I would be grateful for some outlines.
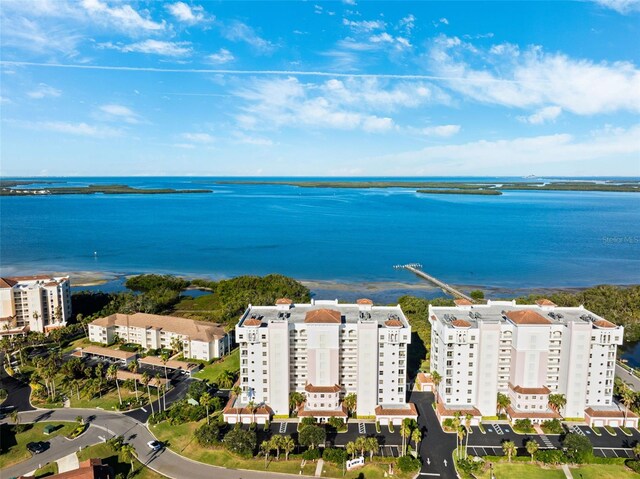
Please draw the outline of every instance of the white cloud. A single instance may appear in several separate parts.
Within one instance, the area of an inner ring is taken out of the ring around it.
[[[447,18],[443,17],[439,19],[439,22],[442,24],[449,25],[449,22]]]
[[[56,55],[60,54],[65,57],[72,58],[78,55],[77,45],[83,40],[83,36],[71,31],[67,28],[59,25],[43,25],[37,21],[23,17],[9,17],[2,15],[2,45],[3,51],[8,51],[13,48],[22,51],[27,51],[39,55]]]
[[[626,14],[631,12],[640,11],[640,0],[592,0],[596,3],[606,8],[612,9],[622,14]]]
[[[240,132],[236,132],[235,136],[238,142],[241,143],[257,146],[263,146],[267,147],[275,145],[271,139],[267,138],[254,136],[250,136]]]
[[[177,2],[172,4],[166,5],[167,10],[180,21],[185,23],[194,24],[204,21],[206,17],[203,6],[194,6],[192,7],[183,2]]]
[[[80,5],[96,20],[101,21],[106,20],[110,23],[118,28],[122,28],[130,30],[142,30],[155,31],[164,30],[166,26],[165,20],[159,23],[149,18],[148,12],[144,12],[144,16],[129,5],[125,4],[119,4],[116,6],[111,6],[106,2],[99,0],[82,0]]]
[[[115,121],[123,121],[130,124],[138,124],[141,120],[139,115],[129,108],[123,105],[115,104],[107,104],[99,106],[99,113],[98,118]]]
[[[414,27],[416,18],[413,14],[409,14],[401,19],[398,24],[399,28],[404,29],[404,31],[408,34],[410,34]]]
[[[182,57],[189,56],[192,52],[191,46],[190,42],[183,41],[179,42],[173,42],[150,39],[128,45],[114,44],[110,42],[98,44],[99,47],[104,48],[115,49],[124,52],[130,52],[152,54],[170,57]]]
[[[411,44],[407,38],[401,37],[394,37],[386,32],[380,33],[382,34],[374,35],[369,37],[369,41],[375,44],[389,44],[394,46],[399,49],[410,48]]]
[[[557,106],[550,106],[542,108],[531,115],[524,117],[518,117],[518,119],[524,122],[537,125],[542,124],[546,122],[552,122],[556,120],[558,116],[562,113],[562,109]]]
[[[100,138],[106,138],[120,136],[122,132],[113,128],[88,124],[83,122],[76,123],[72,122],[56,121],[28,122],[16,121],[15,124],[30,129],[48,131],[78,136],[82,136]]]
[[[213,143],[216,139],[208,133],[184,133],[180,136],[188,141],[196,143],[200,143],[204,144]]]
[[[235,58],[231,52],[225,48],[221,48],[218,52],[211,54],[206,57],[206,60],[212,63],[217,64],[222,64],[230,62],[234,60]]]
[[[640,154],[640,124],[627,129],[607,128],[593,132],[585,138],[576,138],[569,134],[561,134],[490,141],[484,140],[455,145],[432,146],[419,150],[376,158],[382,164],[393,162],[402,168],[395,173],[410,173],[414,175],[467,173],[471,171],[480,172],[489,171],[496,174],[519,171],[529,173],[536,167],[540,168],[555,163],[597,161],[609,162],[613,159],[630,158]]]
[[[48,97],[57,97],[61,96],[61,90],[55,88],[48,85],[44,83],[40,83],[37,88],[27,93],[30,98],[37,99],[42,99]]]
[[[447,138],[452,136],[456,134],[460,131],[461,127],[460,125],[449,124],[451,125],[442,125],[427,127],[420,130],[421,133],[427,136],[433,136]]]
[[[456,37],[439,36],[429,51],[430,65],[436,75],[449,79],[445,84],[453,90],[481,102],[520,108],[536,108],[551,104],[578,115],[590,115],[624,110],[636,112],[640,111],[640,71],[630,62],[598,63],[588,60],[574,59],[560,53],[547,54],[539,47],[533,46],[522,52],[513,48],[504,48],[482,51]],[[474,67],[471,62],[478,62],[480,66]]]
[[[276,47],[269,41],[261,37],[255,32],[253,28],[239,21],[235,21],[228,25],[222,27],[222,35],[230,41],[247,43],[260,53],[267,54],[272,52]]]
[[[343,25],[347,26],[357,32],[370,32],[374,30],[381,30],[385,29],[386,23],[380,20],[366,21],[353,21],[343,17]]]

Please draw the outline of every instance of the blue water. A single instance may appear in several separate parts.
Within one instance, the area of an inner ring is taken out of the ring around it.
[[[580,287],[603,283],[628,284],[640,282],[640,194],[588,192],[508,192],[501,196],[424,195],[405,189],[373,189],[365,190],[301,188],[278,185],[217,185],[214,179],[192,178],[77,178],[57,180],[79,185],[94,183],[124,183],[137,187],[212,188],[213,194],[129,195],[76,195],[0,198],[0,271],[3,275],[47,271],[100,271],[121,273],[162,272],[219,278],[245,274],[283,273],[300,279],[333,280],[352,282],[385,281],[416,282],[409,273],[392,269],[393,264],[419,261],[429,273],[455,284],[505,288]],[[464,181],[497,181],[493,178],[455,178]],[[501,178],[504,182],[523,179]]]

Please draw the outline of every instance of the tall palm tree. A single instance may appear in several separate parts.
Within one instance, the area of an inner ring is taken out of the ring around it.
[[[367,446],[366,439],[364,436],[360,436],[356,438],[355,443],[356,448],[360,453],[361,456],[364,456]]]
[[[517,448],[514,442],[512,441],[503,441],[502,446],[503,450],[508,457],[508,461],[511,462],[512,455],[516,453],[517,452]]]
[[[460,425],[457,430],[457,435],[459,442],[459,448],[457,454],[458,454],[458,458],[460,458],[460,454],[463,453],[462,448],[465,436],[467,435],[467,431],[463,425]]]
[[[460,412],[454,412],[454,417],[452,421],[452,427],[454,431],[456,434],[456,454],[458,454],[459,448],[459,437],[458,433],[461,425],[461,416]]]
[[[166,365],[170,357],[168,352],[167,352],[163,350],[160,356],[160,358],[162,362],[164,367],[165,379],[167,381],[167,385],[169,383],[168,378],[167,371],[167,367]]]
[[[95,373],[100,385],[99,392],[100,399],[102,396],[102,382],[104,371],[104,365],[101,361],[96,367],[95,369]]]
[[[419,449],[419,443],[422,439],[422,435],[421,431],[417,428],[416,428],[412,431],[411,436],[411,440],[414,441],[416,454],[418,453]]]
[[[343,400],[343,405],[348,409],[349,413],[352,417],[356,410],[357,406],[357,395],[353,393],[346,394]]]
[[[295,442],[291,436],[287,435],[283,437],[283,440],[281,446],[283,450],[285,453],[285,460],[287,460],[288,462],[289,454],[294,450],[295,446]]]
[[[529,454],[531,455],[531,462],[533,462],[533,458],[539,447],[538,443],[534,440],[533,439],[526,442],[526,449]]]
[[[255,423],[255,419],[256,403],[255,403],[252,398],[247,405],[247,407],[252,415],[252,423]]]
[[[260,445],[260,450],[263,454],[265,458],[265,469],[267,468],[267,464],[270,452],[273,447],[272,446],[272,440],[264,440]]]
[[[115,381],[117,388],[118,395],[119,399],[119,404],[122,405],[122,399],[117,376],[118,372],[118,368],[116,364],[113,364],[108,367],[107,372],[107,378]]]
[[[201,406],[205,407],[206,411],[207,423],[208,425],[210,423],[209,418],[209,408],[211,404],[212,398],[209,392],[204,392],[200,397],[199,402]]]
[[[503,414],[506,414],[506,409],[510,406],[511,402],[511,400],[509,396],[500,392],[498,392],[497,397],[497,401],[496,405],[497,405],[498,412],[499,414],[501,410]]]
[[[146,386],[148,395],[149,404],[151,408],[152,412],[152,416],[154,413],[153,403],[150,390],[150,377],[147,371],[144,371],[141,380],[144,386]]]
[[[441,375],[436,371],[433,371],[431,374],[432,381],[434,385],[435,391],[435,402],[437,406],[438,400],[438,394],[439,396],[438,389],[442,379]]]
[[[466,458],[468,454],[468,442],[471,429],[471,420],[473,419],[473,415],[469,414],[466,414],[465,417],[466,438],[465,445],[465,452],[464,454]]]
[[[406,439],[410,437],[411,433],[411,428],[409,422],[405,419],[404,419],[401,424],[400,429],[400,434],[402,438],[402,456],[406,455]]]
[[[635,400],[635,395],[633,391],[629,387],[625,382],[621,394],[621,401],[624,406],[624,426],[626,426],[627,421],[627,417],[629,409]]]
[[[357,448],[354,442],[351,441],[347,443],[345,447],[346,451],[351,456],[352,460],[354,458],[356,453],[357,453]]]
[[[157,392],[158,402],[158,408],[160,412],[162,406],[161,401],[161,378],[159,373],[155,373],[155,380]]]
[[[130,462],[131,466],[131,475],[134,471],[134,463],[133,463],[135,455],[135,449],[133,445],[129,444],[124,444],[121,446],[120,453],[123,461]]]
[[[128,367],[129,371],[135,374],[137,373],[139,366],[139,362],[135,359],[129,363]],[[135,377],[134,380],[134,386],[135,390],[136,402],[138,399],[138,389],[137,387],[138,381]]]
[[[277,434],[271,437],[271,444],[272,448],[276,450],[276,459],[279,460],[280,449],[281,449],[283,444],[284,438],[285,437],[279,434]]]
[[[239,385],[235,385],[232,389],[233,394],[235,395],[236,399],[234,403],[234,408],[235,406],[237,416],[236,419],[236,424],[239,423],[240,419],[240,394],[242,393],[242,389]]]
[[[379,446],[378,439],[372,436],[370,437],[365,438],[365,443],[367,452],[369,452],[370,457],[370,461],[372,461],[373,455],[375,453],[379,450]],[[417,429],[413,431],[417,431]]]
[[[216,382],[221,389],[227,389],[232,387],[235,380],[235,374],[229,370],[225,369],[216,377]]]

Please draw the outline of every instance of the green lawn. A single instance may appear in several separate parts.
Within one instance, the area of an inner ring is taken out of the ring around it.
[[[185,296],[174,306],[174,314],[193,319],[219,322],[223,322],[224,311],[217,296],[214,293],[193,298]]]
[[[619,464],[593,464],[580,466],[576,468],[570,468],[574,479],[636,479],[640,476],[624,465],[624,461],[622,458]]]
[[[493,472],[496,478],[541,479],[564,479],[565,475],[560,466],[544,466],[540,464],[520,461],[510,463],[502,458],[491,457],[486,460],[493,462]],[[639,476],[624,465],[624,459],[620,459],[611,464],[592,464],[577,466],[571,466],[571,471],[574,479],[634,479]],[[477,479],[490,479],[490,470],[488,466],[485,466],[485,470],[475,475]],[[465,478],[471,477],[463,475],[462,477]]]
[[[239,372],[240,367],[239,352],[239,348],[237,348],[222,360],[206,366],[200,371],[193,376],[200,379],[206,379],[214,382],[223,370],[227,369],[235,373]]]
[[[113,386],[109,391],[103,391],[102,397],[98,396],[90,398],[83,394],[81,388],[80,400],[75,392],[69,395],[72,408],[87,408],[91,409],[100,408],[111,411],[117,411],[116,407],[119,403],[117,388]],[[62,402],[52,403],[36,399],[32,393],[31,400],[34,406],[44,408],[59,408],[64,406]],[[131,391],[121,386],[120,390],[123,401],[127,399],[135,398],[135,391]],[[147,396],[145,387],[138,384],[138,396],[146,400]],[[155,388],[151,388],[152,400],[157,400]]]
[[[38,478],[36,479],[47,477],[56,474],[58,474],[58,467],[56,462],[53,462],[35,471],[35,478]]]
[[[7,424],[0,425],[0,445],[2,453],[0,455],[0,469],[23,461],[31,457],[31,453],[26,448],[27,443],[35,441],[46,441],[57,435],[67,435],[76,427],[77,423],[65,422],[57,422],[42,422],[35,424],[25,424],[26,430],[20,433],[16,434],[13,427]],[[43,433],[44,427],[49,424],[59,425],[62,426],[48,436]]]
[[[124,462],[117,453],[116,453],[106,444],[100,444],[83,449],[78,455],[79,462],[92,458],[101,458],[104,462],[109,464],[114,470],[116,475],[122,473],[125,477],[129,472],[131,467],[129,462]],[[143,466],[139,461],[134,460],[134,468],[138,471],[135,476],[136,479],[161,479],[165,477],[148,468]]]
[[[91,344],[89,340],[85,337],[81,337],[81,338],[75,340],[71,342],[65,347],[62,349],[62,353],[68,353],[78,348],[83,348],[88,346]]]

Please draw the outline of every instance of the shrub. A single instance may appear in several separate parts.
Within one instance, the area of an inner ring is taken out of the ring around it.
[[[451,418],[446,418],[443,422],[443,426],[447,428],[453,428],[453,419]]]
[[[206,409],[202,406],[189,404],[185,399],[172,404],[171,407],[164,411],[156,413],[149,418],[149,424],[156,424],[167,419],[171,425],[177,425],[189,422],[196,422],[206,417]]]
[[[549,434],[561,434],[563,431],[563,429],[561,421],[557,419],[548,420],[543,422],[542,427],[545,432]]]
[[[119,346],[119,350],[130,352],[138,352],[141,348],[142,347],[134,343],[126,343]]]
[[[246,431],[239,428],[234,428],[225,435],[224,440],[224,445],[228,450],[246,458],[252,457],[257,443],[256,433],[252,431]]]
[[[302,419],[300,423],[300,429],[301,429],[305,426],[311,425],[315,425],[316,424],[316,420],[312,417],[306,417]]]
[[[304,451],[302,455],[302,458],[306,460],[315,460],[320,458],[320,453],[319,449],[309,449],[305,451]]]
[[[480,300],[484,299],[484,292],[480,290],[474,290],[470,292],[470,296],[475,300]]]
[[[563,452],[564,451],[552,449],[550,450],[538,450],[534,455],[534,459],[545,464],[550,464],[554,465],[561,464],[566,462],[566,458]]]
[[[343,429],[345,424],[343,419],[342,418],[334,417],[330,417],[328,421],[327,422],[329,425],[337,430],[339,430]]]
[[[197,441],[201,446],[208,447],[219,444],[220,440],[220,426],[216,423],[209,424],[204,424],[198,428],[196,430],[194,435]]]
[[[576,464],[581,464],[587,462],[593,455],[593,446],[587,437],[574,433],[570,433],[565,436],[563,443],[563,446],[566,450],[565,454],[569,461]]]
[[[464,458],[457,461],[458,467],[464,472],[468,474],[473,474],[480,471],[482,467],[484,461],[476,461],[471,458]]]
[[[520,430],[518,431],[526,432],[530,432],[534,431],[533,425],[530,419],[517,419],[514,423],[514,428]]]
[[[326,448],[323,452],[322,456],[324,460],[338,465],[342,465],[347,458],[347,454],[344,448]]]
[[[634,459],[628,459],[625,461],[625,465],[637,473],[640,473],[640,460]]]
[[[401,456],[397,461],[397,465],[399,469],[403,472],[414,472],[419,470],[421,466],[421,461],[418,459],[411,456]]]

